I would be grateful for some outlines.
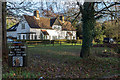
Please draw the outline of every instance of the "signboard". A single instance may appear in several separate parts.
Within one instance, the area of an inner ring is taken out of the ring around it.
[[[9,51],[8,57],[9,55],[8,61],[9,59],[9,66],[16,67],[25,67],[27,64],[27,60],[26,55],[27,57],[26,52],[27,54],[26,50],[26,46],[21,42],[15,42],[10,46],[9,47],[10,50]]]

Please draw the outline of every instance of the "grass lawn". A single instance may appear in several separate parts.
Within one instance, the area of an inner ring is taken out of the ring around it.
[[[29,45],[28,48],[28,66],[23,68],[11,68],[6,65],[8,64],[4,64],[3,73],[3,77],[6,78],[8,77],[13,78],[37,78],[41,77],[50,78],[59,78],[57,77],[66,78],[99,78],[108,76],[112,75],[119,74],[119,69],[118,65],[119,61],[118,55],[116,53],[114,56],[104,57],[99,56],[104,53],[101,52],[105,50],[114,52],[112,49],[103,47],[96,47],[92,48],[91,53],[91,54],[90,58],[85,59],[81,59],[79,56],[80,50],[81,49],[81,45],[77,45],[71,46],[73,45],[59,45],[55,44],[55,46],[49,45]]]

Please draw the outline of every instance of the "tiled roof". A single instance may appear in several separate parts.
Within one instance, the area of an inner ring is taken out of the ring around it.
[[[66,22],[62,23],[62,30],[75,31],[76,30],[69,21],[64,21]]]
[[[16,31],[19,24],[18,22],[17,24],[16,24],[8,29],[6,30],[9,31]]]
[[[48,29],[52,29],[52,27],[50,25],[50,19],[49,18],[45,18],[41,17],[37,18],[34,16],[32,16],[24,15],[25,18],[31,28],[41,28]]]
[[[34,16],[32,16],[24,15],[25,18],[31,28],[37,28],[48,29],[52,29],[52,25],[61,25],[62,26],[62,30],[70,30],[71,31],[76,30],[69,21],[64,21],[64,23],[62,23],[61,19],[60,21],[58,17],[54,18],[49,19],[51,18],[47,18],[41,17],[37,18]]]
[[[62,27],[62,30],[69,31],[75,31],[76,29],[72,26],[71,22],[67,21],[64,21],[64,24],[60,19],[59,21]]]

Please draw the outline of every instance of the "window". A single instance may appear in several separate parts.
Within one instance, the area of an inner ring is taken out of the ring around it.
[[[20,41],[21,37],[19,34],[19,39]]]
[[[33,41],[33,35],[32,33],[31,38]]]
[[[56,29],[56,27],[53,28]]]
[[[56,40],[57,38],[57,36],[53,36],[53,40]]]
[[[23,22],[22,27],[22,29],[25,29],[25,24]]]
[[[35,40],[37,40],[37,35],[35,35]]]
[[[41,32],[40,36],[41,40],[43,40],[43,36]]]
[[[25,35],[23,35],[23,40],[25,40]]]
[[[58,30],[60,30],[60,27],[58,27]]]
[[[51,40],[51,36],[49,36],[50,41]]]
[[[46,38],[47,40],[47,35]]]
[[[62,37],[59,35],[58,38],[59,39]]]
[[[30,40],[30,34],[27,35],[27,40]]]

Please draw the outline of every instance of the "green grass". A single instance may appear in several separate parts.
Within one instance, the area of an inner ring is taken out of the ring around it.
[[[119,74],[118,69],[118,65],[119,61],[118,57],[114,56],[110,57],[102,57],[97,55],[103,54],[102,52],[106,49],[107,51],[111,51],[113,52],[115,51],[111,49],[106,47],[102,47],[92,48],[91,52],[91,56],[90,57],[85,59],[81,59],[79,56],[81,48],[81,45],[69,45],[65,44],[60,46],[60,45],[55,44],[55,46],[51,45],[28,45],[28,66],[24,68],[22,68],[22,71],[18,73],[15,71],[18,69],[14,68],[10,68],[5,64],[4,63],[3,73],[3,77],[15,77],[17,78],[22,77],[27,78],[31,78],[35,77],[36,78],[40,77],[51,78],[61,77],[68,78],[68,77],[73,78],[97,78],[101,77],[115,74]],[[17,75],[13,76],[14,72]],[[6,71],[10,70],[9,71],[9,72]]]
[[[120,42],[117,43],[120,44]]]
[[[74,44],[76,43],[71,44],[73,43],[61,43],[61,45],[59,43],[55,43],[54,46],[59,46],[64,45],[83,45],[79,43],[78,43]],[[46,46],[53,46],[53,44],[38,44],[36,45]],[[33,44],[35,45],[37,44]],[[31,46],[31,45],[30,44],[30,46]]]

